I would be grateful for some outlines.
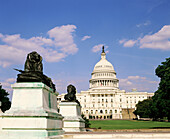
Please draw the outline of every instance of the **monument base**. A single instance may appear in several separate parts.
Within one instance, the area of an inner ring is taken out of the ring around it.
[[[12,87],[14,91],[13,92],[13,96],[11,109],[7,111],[3,114],[1,114],[2,120],[2,129],[0,133],[0,138],[18,139],[22,139],[29,138],[29,139],[36,138],[47,138],[55,136],[56,138],[60,138],[61,136],[64,132],[63,127],[63,123],[62,121],[63,117],[57,112],[57,108],[56,95],[51,88],[42,83],[15,83]]]
[[[63,129],[67,132],[75,132],[86,131],[85,128],[85,121],[82,119],[81,114],[81,109],[79,105],[75,102],[61,102],[59,105],[60,109],[60,113],[63,117],[64,116],[63,122],[64,120],[64,125]]]

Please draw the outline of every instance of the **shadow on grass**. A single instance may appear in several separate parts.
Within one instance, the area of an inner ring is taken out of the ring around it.
[[[170,127],[152,127],[149,129],[170,129]]]

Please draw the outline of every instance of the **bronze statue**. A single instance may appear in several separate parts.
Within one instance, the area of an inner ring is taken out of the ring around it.
[[[27,55],[27,59],[26,59],[24,71],[16,69],[14,69],[18,71],[22,73],[20,74],[18,74],[17,80],[18,84],[20,82],[41,82],[45,84],[51,88],[52,88],[55,93],[55,86],[52,81],[51,78],[50,78],[43,74],[43,70],[42,57],[36,52],[34,51],[32,52]]]
[[[71,84],[67,86],[67,93],[69,93],[64,96],[65,101],[71,102],[75,102],[79,104],[80,106],[80,102],[76,99],[76,88],[72,85]]]
[[[27,55],[27,58],[25,64],[25,69],[23,70],[28,71],[36,71],[43,72],[43,70],[42,57],[36,52],[34,51],[30,53]]]

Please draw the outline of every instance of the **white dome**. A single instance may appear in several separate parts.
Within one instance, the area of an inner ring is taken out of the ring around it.
[[[101,59],[94,67],[94,69],[91,75],[92,75],[92,78],[89,80],[90,84],[90,89],[96,90],[101,89],[106,89],[111,90],[118,89],[119,83],[118,84],[119,80],[116,77],[116,72],[115,72],[112,64],[108,61],[107,61],[106,57],[106,53],[104,51],[104,46],[103,46],[101,55]]]
[[[93,72],[100,71],[114,71],[113,65],[108,61],[105,59],[101,59],[95,66]]]
[[[106,57],[106,53],[103,51],[101,54],[101,59],[95,66],[93,72],[109,71],[114,72],[115,72],[112,64],[108,61],[107,61]]]

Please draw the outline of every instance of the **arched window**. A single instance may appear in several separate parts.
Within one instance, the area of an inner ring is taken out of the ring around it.
[[[91,114],[93,114],[93,110],[91,110]]]
[[[115,113],[117,113],[117,110],[115,110]]]
[[[107,110],[105,110],[105,114],[107,114]]]
[[[103,113],[102,109],[101,111],[100,109],[100,113]]]
[[[110,110],[110,114],[112,114],[112,110]]]

